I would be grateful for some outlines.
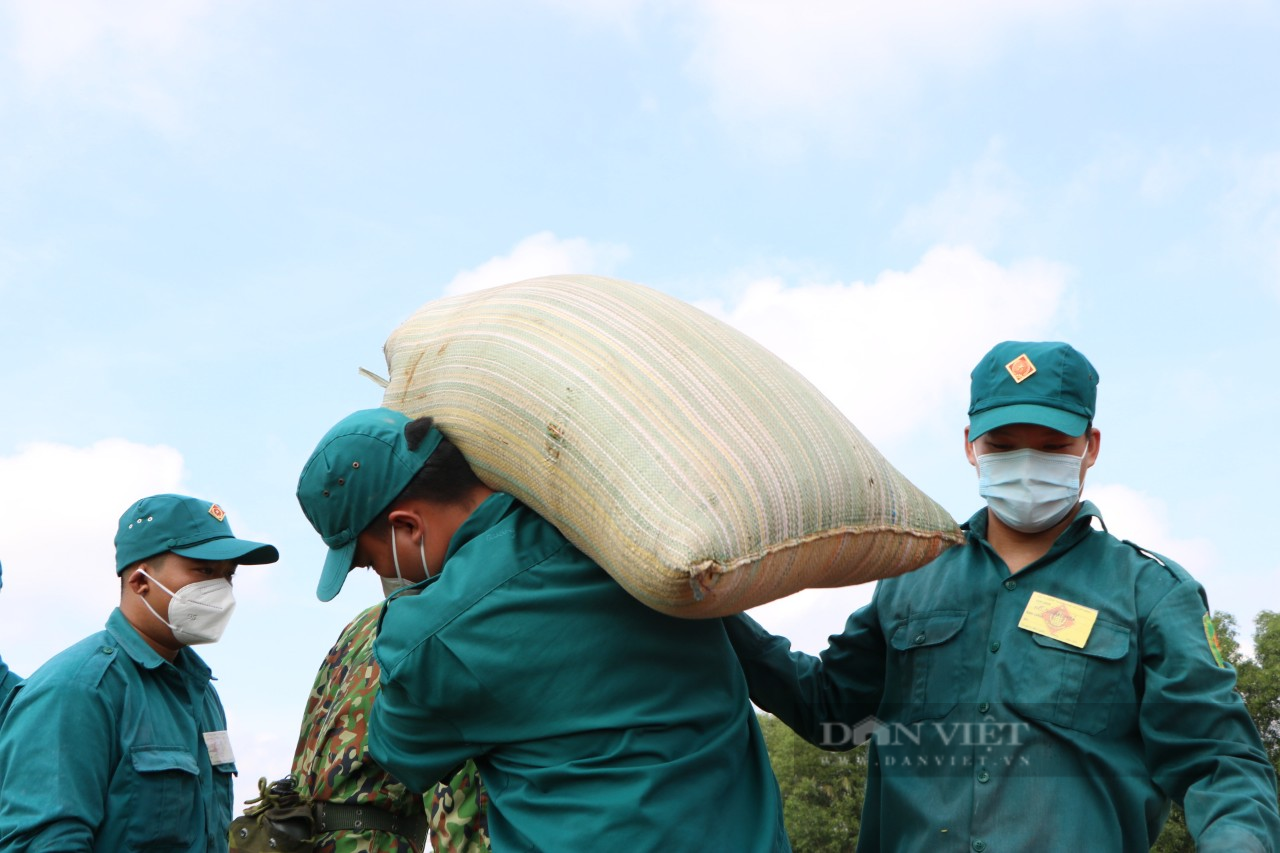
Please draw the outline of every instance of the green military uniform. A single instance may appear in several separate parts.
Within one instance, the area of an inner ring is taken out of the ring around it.
[[[870,736],[871,763],[858,850],[869,851],[1136,851],[1150,849],[1166,819],[1170,798],[1184,805],[1189,830],[1202,852],[1280,851],[1275,775],[1235,686],[1234,671],[1221,665],[1205,629],[1207,606],[1203,590],[1182,568],[1090,526],[1098,511],[1087,501],[1045,556],[1013,575],[986,541],[987,509],[969,519],[967,542],[913,573],[880,582],[869,605],[855,613],[819,659],[798,653],[743,615],[725,621],[756,701],[813,743],[841,749]],[[1059,602],[1046,608],[1035,592]],[[1089,608],[1098,612],[1087,631]]]
[[[124,851],[159,850],[192,853],[225,850],[231,813],[233,762],[211,763],[205,734],[225,736],[226,718],[204,662],[189,648],[181,648],[172,664],[155,652],[116,608],[105,629],[55,656],[12,693],[0,714],[0,849],[7,852],[80,850],[113,853]]]
[[[412,793],[368,757],[367,736],[369,713],[378,693],[379,671],[372,655],[375,631],[381,605],[365,610],[345,628],[318,671],[305,711],[292,769],[300,796],[317,801],[370,806],[408,817],[424,815],[430,808],[432,848],[439,853],[483,853],[488,850],[485,799],[474,763],[468,761],[449,782],[438,785],[426,798]],[[417,853],[421,840],[381,830],[351,829],[320,833],[315,839],[314,853]]]
[[[21,678],[11,671],[0,657],[0,705],[2,705],[8,694],[21,682]],[[2,566],[0,566],[0,589],[3,585]]]
[[[2,703],[9,693],[21,682],[21,678],[11,671],[1,658],[0,660],[0,703]]]
[[[370,754],[412,789],[427,790],[463,761],[475,755],[491,800],[489,824],[495,850],[669,850],[714,849],[742,852],[790,850],[783,828],[778,791],[742,678],[719,620],[681,620],[642,606],[543,519],[505,493],[489,496],[454,533],[442,571],[416,595],[395,595],[387,602],[374,650],[384,679],[370,721]]]

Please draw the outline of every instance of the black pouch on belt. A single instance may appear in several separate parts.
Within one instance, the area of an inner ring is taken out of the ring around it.
[[[291,776],[268,784],[264,776],[259,781],[260,797],[246,802],[245,814],[232,820],[229,832],[229,853],[296,853],[310,850],[316,830],[311,805],[297,793],[295,780]]]

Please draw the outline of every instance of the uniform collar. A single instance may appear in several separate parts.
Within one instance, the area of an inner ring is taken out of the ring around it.
[[[452,536],[444,559],[445,563],[460,549],[469,542],[491,528],[519,505],[512,495],[501,492],[496,492],[484,500],[458,528]]]
[[[394,592],[384,600],[383,604],[397,598],[409,595],[415,595],[439,581],[443,576],[449,559],[467,543],[481,535],[514,509],[519,504],[510,494],[495,492],[488,497],[465,519],[452,536],[443,559],[443,564],[437,572],[409,586]],[[379,616],[378,628],[380,632],[382,616]],[[385,606],[378,605],[381,609],[385,616]]]
[[[449,559],[466,544],[482,535],[520,505],[512,495],[501,492],[494,492],[481,503],[463,522],[454,533],[450,541],[440,570],[424,580],[402,590],[396,591],[379,605],[380,611],[377,624],[377,631],[381,633],[383,620],[387,612],[387,605],[393,600],[419,592],[441,580],[446,570]]]
[[[140,668],[153,670],[170,663],[151,647],[117,607],[110,615],[106,624],[106,629],[116,642],[117,646],[135,662]],[[182,647],[172,663],[175,668],[192,677],[210,680],[211,671],[201,658],[187,647]]]

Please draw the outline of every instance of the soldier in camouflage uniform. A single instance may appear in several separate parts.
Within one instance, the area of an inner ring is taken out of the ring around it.
[[[474,762],[466,761],[447,783],[443,782],[425,796],[416,796],[368,758],[367,729],[370,709],[379,689],[379,668],[373,657],[373,646],[381,604],[364,611],[345,628],[318,671],[304,715],[292,769],[300,793],[306,800],[352,804],[362,804],[404,816],[429,814],[431,844],[436,853],[486,853],[490,850],[486,819],[487,801]],[[419,853],[421,838],[412,839],[386,831],[345,829],[316,835],[315,853]]]

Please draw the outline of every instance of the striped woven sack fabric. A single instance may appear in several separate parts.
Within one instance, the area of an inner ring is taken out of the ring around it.
[[[533,279],[427,303],[389,337],[384,348],[390,374],[383,405],[416,416],[429,415],[461,450],[485,485],[511,494],[547,519],[640,601],[660,611],[681,617],[712,617],[735,613],[808,587],[842,586],[890,576],[919,567],[962,537],[950,515],[903,477],[809,381],[752,339],[689,304],[637,284],[594,276],[566,275]]]

